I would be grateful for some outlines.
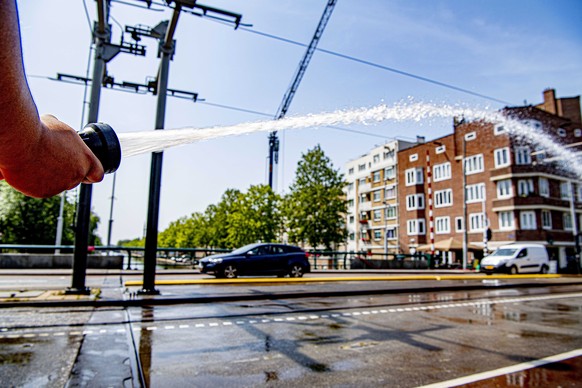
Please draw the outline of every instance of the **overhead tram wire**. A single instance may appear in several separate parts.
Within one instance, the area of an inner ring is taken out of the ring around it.
[[[326,54],[365,65],[404,76],[456,91],[462,93],[485,99],[491,101],[508,105],[515,105],[515,104],[501,99],[476,92],[457,86],[426,77],[418,75],[398,69],[373,62],[345,54],[340,53],[322,48],[315,48],[315,50]],[[241,25],[240,30],[286,43],[302,47],[307,47],[307,44],[264,32],[258,31]]]

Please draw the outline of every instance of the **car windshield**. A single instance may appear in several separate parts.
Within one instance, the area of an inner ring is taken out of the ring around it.
[[[511,256],[518,250],[516,249],[510,249],[507,248],[503,249],[499,249],[489,256]]]
[[[237,255],[246,253],[246,252],[259,245],[257,244],[250,244],[236,249],[231,252],[231,254]]]

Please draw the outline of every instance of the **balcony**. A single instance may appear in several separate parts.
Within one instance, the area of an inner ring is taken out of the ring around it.
[[[371,201],[367,201],[365,202],[361,202],[360,201],[358,210],[361,211],[370,211],[372,207],[372,205]]]

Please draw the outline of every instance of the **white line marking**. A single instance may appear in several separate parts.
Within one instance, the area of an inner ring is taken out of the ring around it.
[[[485,372],[459,378],[423,386],[418,388],[447,388],[467,384],[486,379],[497,377],[503,375],[514,373],[552,363],[557,362],[576,357],[582,356],[582,349],[576,349],[571,351],[548,357],[507,367]]]

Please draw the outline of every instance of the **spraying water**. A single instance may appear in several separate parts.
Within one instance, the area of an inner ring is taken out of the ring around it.
[[[454,106],[422,103],[398,103],[391,107],[383,104],[368,108],[361,108],[286,118],[279,120],[244,123],[236,125],[204,128],[189,128],[127,133],[119,134],[124,158],[145,153],[158,152],[168,148],[222,137],[249,134],[257,132],[268,132],[337,125],[366,124],[379,123],[385,121],[393,121],[397,122],[412,121],[417,122],[428,119],[462,117],[470,121],[485,121],[497,125],[503,125],[507,131],[546,150],[547,154],[557,157],[559,163],[564,170],[572,172],[582,180],[582,163],[575,163],[579,158],[575,153],[554,142],[550,136],[518,120],[510,118],[498,112]]]

